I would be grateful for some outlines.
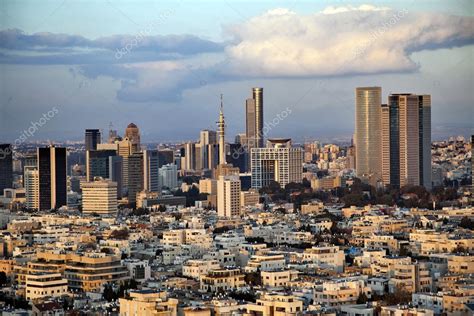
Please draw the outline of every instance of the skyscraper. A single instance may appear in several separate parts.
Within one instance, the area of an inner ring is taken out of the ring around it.
[[[384,184],[396,187],[402,187],[408,185],[422,185],[429,190],[431,189],[431,101],[430,95],[398,94],[391,94],[388,98],[388,104],[381,107],[382,145],[382,179]]]
[[[39,193],[38,206],[39,210],[45,210],[56,209],[67,205],[67,194],[66,171],[66,148],[56,147],[51,146],[51,147],[37,149],[38,173]]]
[[[427,190],[431,190],[432,186],[432,170],[431,147],[431,95],[418,95],[419,103],[419,140],[420,150],[419,148],[420,156],[420,185],[423,185]]]
[[[162,166],[159,170],[159,184],[160,190],[164,188],[165,187],[169,189],[173,189],[177,187],[178,187],[178,177],[177,166],[174,164],[169,164]]]
[[[134,153],[128,157],[128,199],[130,204],[133,205],[136,203],[136,195],[143,190],[143,186],[144,180],[143,176],[144,172],[144,168],[143,153]]]
[[[33,209],[37,210],[39,202],[39,182],[38,171],[36,166],[24,166],[24,182],[26,201],[26,207],[29,209]]]
[[[128,187],[128,170],[129,166],[128,161],[129,156],[132,154],[132,145],[131,141],[127,138],[126,138],[122,140],[115,143],[118,145],[118,150],[117,148],[118,153],[122,158],[122,188],[125,192],[126,191]]]
[[[143,169],[144,185],[143,189],[147,191],[154,192],[159,192],[159,159],[158,150],[143,150]]]
[[[380,87],[360,87],[356,89],[355,133],[356,159],[356,171],[357,175],[366,181],[374,183],[381,179],[381,94],[382,92]]]
[[[85,150],[96,150],[97,148],[97,144],[101,144],[101,133],[99,129],[86,129],[85,132]]]
[[[138,128],[134,123],[130,123],[127,127],[125,131],[125,138],[129,139],[132,145],[132,152],[139,152],[141,147],[140,140],[140,133]]]
[[[86,153],[86,181],[94,181],[95,177],[109,178],[110,165],[109,167],[110,160],[109,157],[113,157],[117,155],[116,150],[87,150]]]
[[[115,182],[108,180],[98,180],[98,181],[82,183],[82,212],[86,214],[90,214],[95,213],[101,215],[106,215],[115,214],[117,211],[117,185]]]
[[[13,180],[13,161],[12,157],[13,155],[12,148],[10,144],[0,144],[0,195],[3,195],[3,190],[7,188],[12,188]]]
[[[217,135],[216,131],[208,130],[202,130],[200,133],[200,142],[199,144],[201,165],[202,169],[211,169],[213,165],[209,163],[210,161],[210,151],[212,151],[211,146],[209,145],[213,145],[217,144]]]
[[[246,137],[248,144],[247,143],[248,148],[260,148],[264,147],[264,142],[263,127],[264,123],[263,110],[263,88],[256,87],[252,89],[252,98],[246,99]]]
[[[219,118],[217,125],[218,126],[219,144],[219,163],[220,165],[224,165],[226,164],[225,143],[225,120],[223,112],[223,97],[221,93],[221,102]]]

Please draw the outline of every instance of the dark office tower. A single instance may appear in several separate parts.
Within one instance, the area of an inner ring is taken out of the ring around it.
[[[389,96],[389,104],[383,104],[381,107],[381,118],[382,120],[381,124],[382,136],[382,180],[384,184],[399,188],[400,184],[400,174],[399,151],[400,144],[399,141],[399,118],[398,97],[394,96]]]
[[[263,127],[264,123],[263,112],[263,88],[252,88],[252,98],[246,99],[246,136],[248,143],[248,148],[260,148],[264,147],[264,142]]]
[[[245,150],[241,144],[230,144],[229,147],[229,152],[227,152],[227,156],[226,161],[231,164],[235,167],[238,167],[240,172],[242,173],[246,172],[246,168],[247,162],[245,152]]]
[[[174,156],[175,154],[173,150],[167,149],[162,149],[158,151],[159,167],[160,168],[164,165],[170,164],[174,164]]]
[[[89,181],[94,181],[95,177],[109,178],[110,162],[110,157],[114,157],[118,155],[116,150],[90,150],[86,152],[86,179],[89,183]]]
[[[420,169],[420,185],[423,185],[427,190],[431,190],[432,186],[432,171],[431,148],[431,95],[418,95],[419,105],[419,151],[420,155],[419,159]]]
[[[0,144],[0,195],[3,195],[3,190],[7,188],[12,188],[13,180],[13,162],[12,157],[13,153],[12,148],[10,144]]]
[[[141,147],[140,133],[138,128],[134,123],[130,123],[127,127],[125,131],[125,138],[129,139],[132,145],[132,152],[139,152]]]
[[[144,180],[143,176],[144,168],[143,153],[134,153],[128,157],[128,198],[129,202],[132,206],[136,204],[136,195],[143,190],[143,186]]]
[[[117,199],[121,199],[122,197],[123,185],[123,179],[122,175],[123,169],[123,159],[122,157],[117,155],[118,156],[110,156],[109,159],[109,174],[108,179],[109,179],[117,183]]]
[[[54,147],[50,147],[46,148],[38,148],[37,151],[38,171],[39,183],[39,210],[45,210],[56,209],[61,207],[67,205],[67,195],[66,172],[66,148]]]
[[[143,150],[143,166],[144,174],[143,172],[144,181],[144,185],[143,189],[147,191],[154,192],[159,192],[159,163],[158,150]]]
[[[97,148],[97,144],[101,144],[101,133],[99,129],[86,129],[85,132],[85,150],[96,150]]]

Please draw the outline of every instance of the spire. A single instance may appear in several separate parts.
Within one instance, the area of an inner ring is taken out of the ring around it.
[[[223,94],[221,94],[221,101],[220,108],[219,121],[217,122],[219,137],[219,164],[226,164],[225,149],[225,120],[223,112]]]

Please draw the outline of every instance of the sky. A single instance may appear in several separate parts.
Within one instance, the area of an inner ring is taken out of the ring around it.
[[[111,122],[121,135],[128,123],[133,122],[140,128],[143,142],[172,142],[198,139],[200,129],[215,129],[222,92],[228,140],[245,131],[245,99],[251,96],[251,87],[264,87],[264,121],[271,122],[285,111],[290,114],[269,129],[267,137],[291,137],[298,141],[317,139],[327,141],[351,139],[354,128],[354,89],[359,86],[382,86],[384,103],[389,93],[432,94],[432,134],[434,140],[454,135],[473,133],[473,113],[474,1],[234,1],[158,1],[68,0],[48,1],[2,0],[0,7],[0,141],[15,141],[28,130],[27,140],[82,140],[85,128],[100,128],[106,133]]]

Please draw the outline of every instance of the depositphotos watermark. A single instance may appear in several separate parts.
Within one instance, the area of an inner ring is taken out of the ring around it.
[[[279,113],[270,121],[265,121],[261,131],[257,132],[259,137],[255,137],[259,139],[265,138],[272,129],[276,127],[287,117],[292,113],[292,110],[288,107]],[[238,159],[243,153],[248,152],[249,147],[254,148],[256,144],[256,139],[249,139],[240,147],[233,150],[232,157],[234,159]]]
[[[180,5],[177,3],[175,8],[167,10],[160,14],[156,20],[151,22],[143,29],[136,34],[133,39],[128,42],[121,48],[116,48],[115,58],[118,60],[129,53],[135,48],[139,46],[145,39],[145,37],[150,35],[153,31],[155,29],[160,25],[165,22],[168,18],[176,12],[176,7]]]
[[[364,42],[358,47],[354,50],[354,57],[356,58],[360,56],[365,53],[372,44],[383,35],[391,28],[395,25],[402,19],[403,19],[408,12],[406,8],[393,14],[389,20],[384,22],[380,25],[374,30],[370,32],[371,36],[370,39]]]
[[[27,139],[34,136],[38,130],[46,124],[59,113],[59,109],[55,106],[45,113],[36,121],[30,121],[30,125],[27,129],[23,130],[19,137],[14,140],[13,145],[18,146],[22,144],[27,141]],[[0,149],[0,159],[4,159],[6,156],[11,155],[12,151],[11,146],[5,149]]]

